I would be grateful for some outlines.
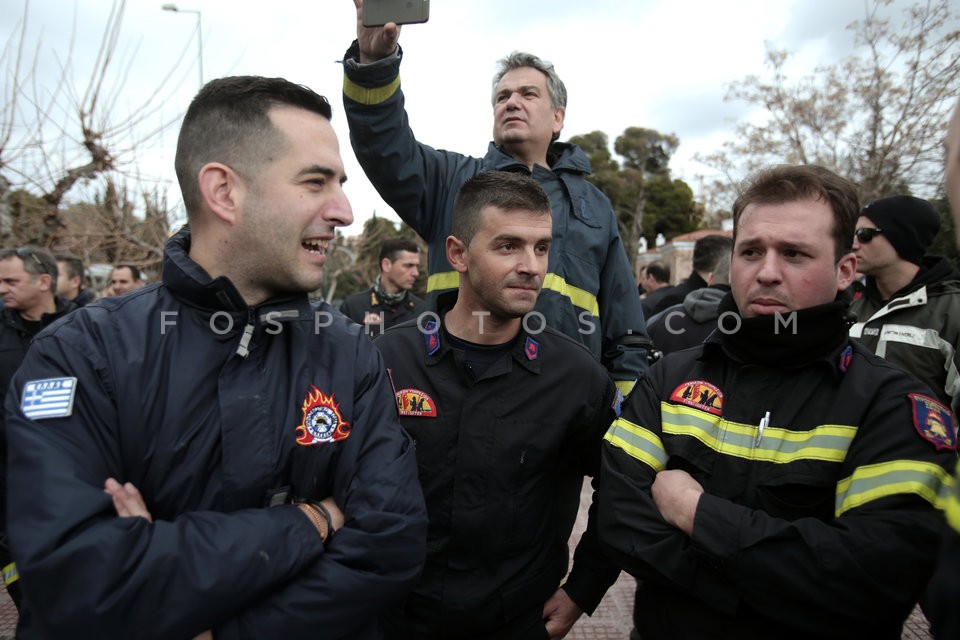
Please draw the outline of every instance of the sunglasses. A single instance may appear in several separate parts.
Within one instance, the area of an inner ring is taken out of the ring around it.
[[[855,230],[855,235],[858,241],[862,243],[869,243],[876,235],[884,233],[881,228],[859,228]]]

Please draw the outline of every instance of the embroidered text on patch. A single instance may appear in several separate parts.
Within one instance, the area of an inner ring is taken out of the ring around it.
[[[437,417],[437,406],[429,394],[417,389],[407,388],[396,392],[396,397],[399,414],[403,416],[429,417],[433,418]]]
[[[25,417],[33,420],[66,417],[71,415],[77,387],[77,377],[64,377],[30,381],[25,384],[21,400],[21,410]]]
[[[718,387],[711,383],[701,380],[694,380],[682,383],[673,392],[670,397],[671,401],[687,405],[717,415],[722,415],[723,393]]]
[[[311,386],[302,404],[303,414],[302,423],[296,429],[297,435],[296,442],[301,445],[308,446],[324,443],[337,441],[345,439],[350,434],[350,426],[348,422],[344,421],[338,405],[334,399],[335,393],[329,396],[318,390],[315,386]]]

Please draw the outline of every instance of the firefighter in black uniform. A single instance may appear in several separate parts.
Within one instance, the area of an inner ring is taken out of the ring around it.
[[[382,243],[379,258],[380,272],[370,288],[347,297],[340,306],[341,312],[355,322],[362,325],[369,336],[379,335],[387,328],[417,317],[427,309],[425,302],[411,292],[419,275],[419,246],[412,239],[399,237],[388,239]]]
[[[599,518],[601,542],[622,567],[643,580],[638,632],[644,640],[667,638],[900,638],[902,625],[931,574],[943,523],[942,504],[956,457],[955,417],[922,383],[849,341],[846,304],[837,296],[854,278],[857,263],[849,245],[859,209],[854,185],[817,166],[780,166],[754,176],[734,205],[735,234],[731,274],[732,294],[721,304],[721,327],[701,347],[668,355],[641,380],[603,442]]]
[[[460,290],[440,299],[434,319],[402,324],[376,339],[394,384],[402,425],[415,439],[420,478],[429,509],[428,560],[420,582],[402,605],[386,614],[387,638],[450,639],[563,637],[583,612],[592,613],[620,570],[600,555],[593,516],[577,546],[573,569],[559,590],[568,567],[567,542],[574,522],[584,476],[598,472],[600,442],[619,408],[620,396],[607,372],[581,344],[545,326],[541,314],[532,313],[546,269],[551,239],[550,204],[544,192],[531,178],[507,172],[488,172],[463,184],[454,205],[452,233],[446,244],[448,258],[460,275]]]

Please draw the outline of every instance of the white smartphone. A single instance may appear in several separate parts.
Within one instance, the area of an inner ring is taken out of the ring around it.
[[[429,15],[429,0],[363,0],[363,26],[370,27],[382,26],[391,22],[401,25],[427,22]]]

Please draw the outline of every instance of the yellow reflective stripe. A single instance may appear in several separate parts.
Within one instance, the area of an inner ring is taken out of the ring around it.
[[[814,460],[832,462],[842,462],[857,431],[857,427],[840,425],[823,425],[807,430],[793,430],[777,427],[766,427],[758,444],[758,426],[734,422],[713,414],[682,405],[662,401],[661,406],[663,433],[672,435],[692,437],[721,454],[747,459],[783,464],[803,460]]]
[[[656,472],[663,470],[667,460],[667,456],[660,438],[650,430],[635,424],[623,418],[618,418],[611,425],[604,437],[608,442],[624,451],[632,457],[648,465]]]
[[[459,273],[454,271],[430,274],[427,283],[427,292],[455,289],[459,288]]]
[[[9,586],[11,584],[15,582],[19,579],[18,571],[15,563],[11,563],[3,567],[2,572],[5,585]]]
[[[628,396],[635,386],[636,380],[618,380],[614,383],[620,391],[623,396],[626,397]]]
[[[908,493],[918,495],[938,508],[942,508],[945,500],[944,490],[948,485],[950,476],[941,466],[933,463],[913,460],[899,460],[858,467],[851,476],[838,482],[835,509],[837,516],[871,501],[889,496]]]
[[[588,311],[596,317],[600,317],[599,307],[596,296],[587,291],[571,285],[558,275],[549,272],[544,279],[543,289],[548,289],[556,292],[570,299],[573,305]]]
[[[571,285],[558,275],[551,273],[547,273],[542,288],[554,291],[569,299],[573,305],[586,310],[596,317],[600,317],[599,306],[596,296],[584,290]],[[427,292],[459,288],[459,272],[452,271],[431,274],[428,278],[427,285]]]
[[[399,76],[387,85],[379,87],[371,88],[364,87],[353,82],[344,75],[343,89],[343,93],[349,98],[355,102],[365,105],[376,105],[386,101],[400,88],[400,80]]]
[[[955,531],[960,532],[960,482],[957,482],[956,478],[952,477],[949,480],[949,492],[945,502],[945,515],[948,523]]]

